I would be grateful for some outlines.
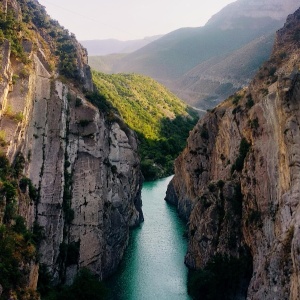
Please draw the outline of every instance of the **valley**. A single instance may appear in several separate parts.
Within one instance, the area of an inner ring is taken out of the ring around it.
[[[69,31],[48,15],[45,8],[36,0],[0,0],[0,300],[38,300],[93,299],[97,300],[174,299],[183,300],[286,299],[295,300],[300,298],[299,174],[300,108],[300,10],[298,1],[237,0],[216,13],[203,27],[178,29],[167,34],[129,43],[112,40],[92,42],[96,55],[99,44],[105,56],[91,58],[90,64],[99,70],[92,70],[88,63],[88,52]]]
[[[152,180],[165,177],[171,175],[174,171],[173,166],[174,160],[184,148],[189,132],[198,121],[200,113],[185,104],[179,99],[164,87],[149,77],[139,75],[129,74],[106,75],[102,73],[93,72],[93,79],[96,87],[100,94],[117,110],[121,117],[128,126],[137,133],[139,141],[139,152],[141,159],[141,169],[144,176],[145,180]]]
[[[211,109],[229,96],[243,87],[248,85],[262,63],[270,57],[276,31],[283,25],[288,14],[292,13],[298,8],[299,4],[297,0],[290,0],[283,2],[278,0],[274,1],[245,1],[239,0],[227,6],[211,18],[205,26],[196,28],[181,28],[168,34],[138,50],[114,60],[112,56],[91,57],[91,66],[97,70],[109,73],[132,72],[149,76],[168,87],[176,95],[192,106],[204,109]]]

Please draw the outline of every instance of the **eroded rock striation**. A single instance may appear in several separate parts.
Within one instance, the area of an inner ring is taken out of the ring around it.
[[[24,162],[23,174],[30,178],[38,194],[36,202],[18,203],[18,213],[25,218],[30,228],[36,222],[43,227],[46,236],[39,245],[40,263],[46,265],[52,276],[54,283],[71,282],[80,267],[87,267],[101,278],[107,276],[115,270],[127,245],[130,227],[137,225],[144,220],[141,208],[141,194],[142,176],[140,170],[136,135],[126,127],[120,118],[111,111],[104,111],[87,101],[85,94],[93,95],[93,86],[90,69],[87,64],[87,53],[76,40],[74,36],[48,17],[37,1],[26,1],[8,0],[1,2],[1,15],[5,26],[16,26],[16,36],[7,37],[5,30],[0,45],[1,60],[0,69],[0,115],[1,151],[5,152],[13,164],[20,156]],[[19,43],[22,51],[18,53],[12,44],[15,40]],[[11,18],[13,25],[7,23]]]
[[[241,299],[300,299],[299,255],[300,251],[299,161],[300,79],[299,71],[300,59],[299,53],[300,45],[300,9],[289,16],[283,29],[278,31],[274,49],[270,60],[264,64],[248,88],[240,91],[212,110],[201,120],[190,134],[187,147],[175,162],[175,175],[169,187],[166,200],[176,204],[181,215],[189,221],[189,244],[185,262],[192,269],[202,269],[217,255],[224,255],[238,258],[245,254],[252,259],[253,269],[251,279]]]

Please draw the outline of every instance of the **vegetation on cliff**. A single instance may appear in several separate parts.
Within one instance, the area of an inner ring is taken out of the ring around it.
[[[69,286],[59,286],[54,289],[50,284],[51,278],[44,267],[42,274],[40,273],[39,287],[38,287],[43,300],[66,300],[70,299],[79,300],[87,299],[100,300],[105,298],[107,291],[103,283],[98,280],[89,270],[85,268],[81,269],[75,278],[73,284]]]
[[[139,150],[142,161],[142,172],[146,180],[151,180],[169,175],[173,173],[173,161],[185,147],[186,139],[190,131],[196,123],[198,119],[198,114],[181,101],[164,87],[152,79],[144,76],[133,74],[126,74],[108,75],[101,73],[93,72],[93,79],[98,91],[100,95],[115,107],[120,115],[127,125],[137,133],[140,141]]]
[[[39,227],[35,224],[30,232],[27,227],[25,219],[18,214],[18,206],[25,205],[19,202],[28,203],[36,200],[36,194],[30,180],[21,176],[23,160],[20,156],[16,158],[15,162],[12,167],[4,154],[0,154],[0,219],[1,223],[0,228],[0,284],[2,288],[2,296],[0,293],[0,299],[7,299],[16,295],[20,299],[38,299],[37,292],[28,288],[28,276],[37,258],[36,248],[41,240],[43,235]]]
[[[69,242],[66,227],[70,226],[74,218],[74,211],[71,207],[71,185],[75,183],[71,178],[70,165],[67,152],[57,160],[61,167],[49,172],[54,176],[60,177],[58,185],[51,189],[46,178],[46,188],[42,185],[43,177],[47,171],[47,164],[51,165],[50,158],[44,154],[49,143],[45,139],[56,139],[63,145],[68,143],[69,134],[68,129],[69,111],[55,122],[51,121],[47,109],[53,104],[53,115],[63,113],[59,106],[67,101],[67,106],[77,111],[88,107],[98,116],[98,110],[85,102],[84,93],[91,96],[91,75],[86,60],[86,53],[74,36],[47,15],[44,8],[36,0],[11,0],[0,2],[0,58],[1,66],[0,83],[1,104],[0,157],[0,299],[39,299],[36,284],[39,276],[39,291],[44,295],[50,293],[52,299],[99,299],[103,289],[97,278],[86,271],[80,272],[71,288],[62,288],[56,293],[52,289],[63,277],[53,283],[53,271],[51,263],[58,265],[56,253],[61,250],[59,258],[62,262],[56,269],[64,276],[65,270],[70,264],[77,265],[79,271],[79,242]],[[51,129],[40,126],[35,113],[45,112],[44,119],[64,129],[66,138],[59,134],[55,135]],[[121,231],[120,240],[113,244],[114,249],[118,246],[125,248],[129,225],[129,216],[123,217],[122,224],[116,228]],[[130,163],[129,168],[135,166],[136,173],[130,172],[130,182],[140,181],[140,172],[138,166],[138,159],[134,158],[134,162]],[[52,217],[60,219],[61,223],[56,228],[55,237],[48,233]],[[79,131],[91,122],[81,118],[78,123]],[[131,194],[141,187],[133,184],[127,200],[131,200]],[[44,188],[48,191],[52,202],[45,203]],[[56,97],[57,85],[64,87],[61,97]],[[4,153],[10,153],[10,158],[16,157],[11,167]],[[119,181],[113,183],[116,188],[127,186],[123,176],[122,186]],[[51,262],[45,261],[45,257],[53,250],[54,254]],[[43,78],[42,92],[37,92],[40,82],[37,78]],[[22,176],[27,172],[38,189],[36,191],[30,179]],[[39,158],[34,149],[35,145],[41,150]],[[115,169],[104,166],[103,169],[108,169],[108,175]],[[117,250],[119,257],[113,259],[121,259],[123,251]],[[46,130],[40,136],[36,133],[42,128]],[[66,239],[61,243],[60,229]],[[42,109],[39,105],[46,100],[47,104]],[[84,294],[78,292],[83,283]],[[25,158],[21,155],[14,155],[23,150]],[[32,175],[31,170],[37,171],[35,179]],[[129,214],[130,209],[129,204],[124,211]],[[135,153],[135,149],[126,146],[128,150]],[[107,113],[112,109],[107,103]],[[38,210],[44,205],[42,213]],[[57,191],[62,188],[63,194]],[[55,211],[48,208],[52,205]],[[76,275],[72,273],[71,280]],[[99,251],[102,251],[104,242]],[[47,243],[52,242],[53,247]],[[75,91],[74,95],[69,91]],[[109,231],[109,225],[105,229]]]
[[[50,18],[43,7],[38,2],[31,0],[18,0],[21,10],[20,16],[16,11],[9,8],[6,12],[0,6],[0,44],[6,39],[10,42],[12,55],[26,65],[31,62],[26,52],[28,51],[24,46],[29,40],[33,47],[42,46],[47,60],[49,70],[57,69],[62,76],[74,80],[78,83],[82,83],[79,69],[78,68],[78,55],[77,51],[78,43],[74,34],[70,34],[68,30],[61,26],[57,21]],[[37,31],[40,35],[35,35]]]
[[[192,297],[193,299],[206,300],[226,300],[235,299],[239,297],[246,298],[247,292],[247,286],[252,274],[252,263],[251,256],[247,255],[243,255],[238,258],[220,254],[216,254],[206,265],[203,269],[197,270],[190,270],[188,280],[188,292]],[[241,294],[237,294],[238,291]]]

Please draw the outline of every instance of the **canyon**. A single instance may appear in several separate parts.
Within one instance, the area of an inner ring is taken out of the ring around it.
[[[36,291],[39,278],[48,277],[50,286],[70,286],[85,267],[98,280],[104,280],[117,270],[129,241],[129,231],[144,221],[141,194],[143,179],[140,155],[142,128],[140,119],[135,126],[127,126],[133,114],[147,120],[148,134],[154,129],[162,135],[160,147],[176,147],[180,139],[169,130],[179,131],[177,126],[192,126],[195,119],[189,107],[175,100],[166,101],[165,92],[153,81],[156,97],[164,102],[155,105],[144,85],[149,79],[136,75],[109,76],[94,73],[94,83],[88,61],[87,52],[71,33],[47,15],[44,8],[35,0],[0,0],[0,256],[1,266],[5,265],[7,253],[15,259],[9,279],[18,274],[18,283],[12,283],[0,271],[0,297],[10,299],[40,299]],[[190,132],[186,147],[175,161],[175,174],[168,187],[166,200],[176,206],[179,214],[188,224],[188,247],[184,262],[190,270],[187,290],[193,299],[300,299],[300,293],[300,211],[299,200],[300,72],[300,9],[288,17],[284,27],[278,31],[270,59],[262,65],[252,81],[206,114]],[[211,19],[207,26],[216,26],[223,30],[231,28],[232,15],[241,13],[234,4]],[[150,114],[165,112],[156,130],[149,121],[151,116],[143,117],[143,105]],[[139,115],[128,106],[128,120],[122,118],[124,99],[136,106],[140,99]],[[144,170],[157,165],[152,154],[160,151],[158,146],[153,153],[146,152]],[[179,296],[188,297],[180,274],[172,283],[180,282]],[[271,24],[277,26],[282,20],[282,14],[274,9]],[[290,11],[295,6],[295,0],[280,5],[284,12]],[[169,178],[160,182],[158,196],[149,192],[148,197],[161,197],[161,186],[165,186]],[[269,43],[271,38],[267,35],[259,40],[254,48],[260,49],[261,41]],[[269,14],[271,7],[261,10],[260,21],[264,23],[265,12]],[[112,86],[114,90],[115,108],[107,99],[112,96]],[[160,231],[153,217],[151,229],[157,227],[152,236]],[[177,259],[183,275],[187,275],[187,271]],[[253,18],[254,11],[248,10],[245,17]],[[152,191],[152,184],[145,184],[146,190]],[[258,2],[253,0],[246,3],[251,7]],[[149,135],[149,143],[143,146],[153,145],[153,139]],[[181,114],[171,110],[173,104]],[[157,206],[149,202],[151,207],[154,212]],[[164,297],[169,298],[168,292],[163,291]],[[163,161],[168,155],[158,157]],[[252,46],[245,46],[252,53]],[[143,296],[143,286],[139,291]],[[227,56],[229,62],[233,57]]]

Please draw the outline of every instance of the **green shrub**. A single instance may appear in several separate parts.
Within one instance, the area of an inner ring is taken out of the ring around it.
[[[6,200],[9,202],[15,200],[15,198],[17,194],[17,190],[13,182],[7,181],[6,180],[3,184],[3,192],[4,192],[6,196]]]
[[[74,219],[75,213],[73,209],[69,207],[65,209],[64,210],[65,221],[67,224],[71,224],[71,223]]]
[[[84,119],[82,120],[81,120],[78,122],[79,126],[83,127],[87,127],[91,122],[90,120]]]
[[[212,192],[216,191],[216,185],[215,184],[211,182],[210,184],[209,182],[208,188],[210,192]]]
[[[275,66],[272,66],[269,70],[269,74],[267,74],[271,77],[273,77],[275,75],[276,71],[277,70]]]
[[[224,300],[235,299],[235,296],[240,293],[246,298],[248,284],[250,281],[252,273],[252,260],[251,255],[249,253],[242,255],[238,258],[236,257],[218,254],[213,257],[207,264],[204,269],[189,272],[188,281],[188,292],[192,297],[193,299],[210,300]]]
[[[38,194],[36,189],[32,183],[32,181],[28,178],[25,177],[21,178],[19,182],[19,187],[20,189],[24,194],[27,190],[28,187],[29,195],[30,199],[34,201],[37,201]]]
[[[37,290],[38,290],[42,297],[40,298],[44,299],[44,296],[50,293],[53,289],[53,288],[51,285],[51,281],[52,277],[46,265],[44,264],[39,264],[39,273]]]
[[[231,200],[232,207],[234,212],[236,216],[242,217],[242,212],[243,196],[241,188],[241,184],[239,183],[235,185],[234,190],[234,194],[232,199]]]
[[[111,168],[112,173],[115,174],[116,174],[118,170],[117,167],[118,166],[112,165]]]
[[[4,130],[0,130],[0,146],[5,147],[7,145],[6,138],[6,132]]]
[[[69,244],[68,243],[67,252],[66,266],[73,265],[71,264],[76,264],[78,263],[80,247],[80,243],[79,241],[77,242],[73,242]]]
[[[77,300],[82,300],[86,299],[101,300],[105,299],[107,291],[103,283],[98,280],[88,269],[84,268],[80,270],[80,271],[76,277],[72,285],[67,287],[59,288],[49,293],[46,299],[50,300],[70,300],[68,299]]]
[[[232,165],[231,172],[232,174],[234,171],[235,170],[240,171],[243,169],[244,165],[244,161],[248,152],[249,152],[251,146],[250,142],[249,144],[245,138],[242,138],[239,149],[239,154],[234,164]]]
[[[256,210],[250,210],[250,211],[247,217],[247,223],[250,225],[254,225],[258,227],[262,227],[262,216],[260,211]]]
[[[286,52],[283,52],[279,53],[280,60],[281,58],[282,60],[286,58],[287,57],[287,53]]]
[[[142,173],[147,180],[154,180],[159,177],[159,175],[160,171],[158,167],[153,164],[152,161],[145,160],[141,162],[141,169]]]
[[[10,221],[16,217],[16,206],[15,201],[10,201],[12,202],[6,203],[4,214],[4,216],[3,220],[5,224],[10,224]]]
[[[9,162],[6,156],[4,155],[6,154],[0,153],[0,176],[2,179],[9,175],[9,174],[11,170]]]
[[[237,113],[241,112],[241,106],[239,105],[233,109],[232,114],[237,114]]]
[[[264,88],[263,87],[260,91],[263,96],[267,96],[268,94],[268,89]]]
[[[259,128],[259,124],[257,116],[255,119],[249,121],[249,126],[250,124],[251,129],[253,129],[257,130]]]
[[[29,239],[30,234],[24,225],[24,219],[17,217],[16,222],[12,229],[8,226],[2,225],[0,227],[0,280],[3,290],[1,299],[9,299],[8,294],[9,296],[10,291],[16,291],[19,299],[26,299],[19,296],[26,288],[26,279],[29,271],[26,267],[26,264],[33,260],[37,254],[34,246]],[[34,298],[25,298],[28,299],[36,299]]]
[[[247,98],[246,106],[249,110],[254,104],[254,100],[253,102],[252,96],[250,93],[248,96],[247,94],[246,100]]]
[[[13,164],[13,168],[14,172],[13,173],[16,178],[20,176],[22,174],[25,164],[25,159],[22,153],[18,153],[16,157]]]
[[[207,128],[203,126],[201,129],[201,133],[200,134],[202,138],[208,140],[209,138],[209,136]]]
[[[237,105],[242,97],[243,96],[235,94],[233,97],[232,102],[234,105]]]
[[[13,230],[17,233],[25,235],[27,232],[28,231],[26,226],[25,223],[25,219],[23,217],[19,216],[18,215],[15,219],[15,223],[12,227]]]
[[[42,240],[45,239],[45,231],[43,226],[41,226],[35,221],[33,225],[32,234],[32,239],[35,244],[35,245],[39,246]]]
[[[24,116],[22,112],[19,112],[15,114],[13,118],[14,118],[15,121],[20,122],[23,120]]]
[[[82,99],[78,98],[76,98],[75,103],[75,107],[79,107],[83,105]]]

